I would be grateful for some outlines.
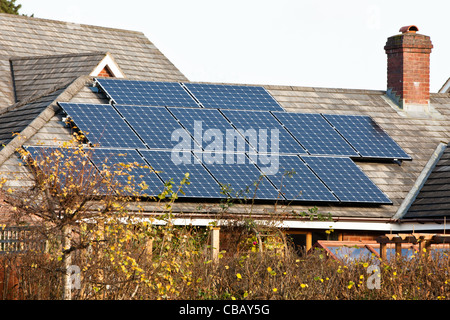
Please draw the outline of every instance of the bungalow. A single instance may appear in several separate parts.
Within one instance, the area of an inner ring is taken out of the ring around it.
[[[449,190],[447,181],[450,129],[450,96],[448,92],[429,93],[429,68],[432,45],[430,37],[420,34],[416,26],[402,27],[398,34],[388,38],[384,49],[387,55],[387,88],[380,90],[366,90],[267,85],[262,86],[190,82],[142,33],[138,32],[4,14],[0,15],[0,172],[11,188],[30,187],[29,169],[16,152],[16,148],[58,147],[60,143],[71,139],[73,130],[65,121],[69,116],[80,129],[85,123],[79,116],[87,105],[108,105],[114,108],[124,93],[114,93],[114,85],[129,88],[129,83],[145,86],[158,84],[163,86],[162,95],[174,89],[188,95],[193,109],[209,109],[203,102],[213,98],[201,95],[207,86],[225,90],[231,89],[244,92],[258,90],[258,94],[271,99],[270,120],[281,124],[278,139],[280,149],[299,127],[286,125],[291,114],[309,114],[318,118],[312,125],[326,124],[315,134],[337,133],[339,141],[356,153],[352,156],[333,155],[330,159],[343,164],[337,169],[318,152],[310,151],[297,138],[295,143],[304,149],[296,158],[312,181],[316,181],[327,195],[322,197],[312,191],[314,197],[306,201],[285,201],[274,207],[274,198],[249,204],[237,203],[218,219],[221,208],[217,197],[197,193],[188,199],[181,198],[174,204],[175,224],[207,226],[214,222],[220,224],[230,217],[251,215],[255,220],[264,221],[281,211],[279,224],[298,244],[310,248],[317,240],[373,240],[383,234],[416,232],[445,233]],[[356,143],[378,143],[370,132],[380,135],[390,141],[386,149],[398,148],[402,153],[391,156],[365,156]],[[330,214],[331,220],[307,219],[300,214],[314,207],[324,215]],[[207,171],[216,180],[216,176],[227,176],[223,165]],[[150,217],[156,209],[152,202],[139,203]],[[220,112],[227,120],[244,118],[243,114],[232,115],[231,111]],[[273,139],[275,135],[257,129],[257,138]],[[344,122],[339,128],[340,115],[345,120],[355,116],[361,123]],[[8,206],[3,203],[0,207],[2,219],[8,214]],[[162,107],[166,113],[169,104],[152,102],[155,107]],[[195,119],[206,125],[207,121],[206,114]],[[298,194],[309,185],[297,184]],[[156,124],[166,119],[148,117]],[[153,149],[146,144],[141,147],[148,153]],[[312,138],[310,150],[319,142]],[[210,110],[216,111],[222,108],[220,104]],[[102,123],[87,116],[87,121]],[[157,134],[144,130],[152,138]],[[142,142],[143,136],[134,130]],[[346,195],[355,200],[345,201]],[[129,144],[129,149],[140,149]],[[312,163],[317,158],[321,165]],[[373,200],[374,195],[384,200]]]

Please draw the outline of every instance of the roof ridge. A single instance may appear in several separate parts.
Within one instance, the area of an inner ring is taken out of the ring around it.
[[[368,94],[372,94],[377,95],[386,93],[386,90],[368,89],[345,88],[331,87],[323,87],[303,86],[281,85],[264,85],[265,88],[275,90],[280,89],[284,90],[288,89],[291,91],[302,91],[317,92],[340,93],[351,93]]]
[[[207,84],[216,85],[223,85],[246,86],[260,86],[266,89],[271,90],[282,90],[297,91],[318,92],[341,93],[349,93],[368,94],[372,94],[376,95],[385,94],[387,90],[365,89],[344,88],[328,87],[299,86],[287,85],[266,84],[246,83],[217,82],[205,81],[183,81],[189,83]]]
[[[0,13],[0,19],[4,16],[13,19],[19,19],[26,20],[47,22],[68,25],[78,25],[84,27],[91,28],[95,28],[104,30],[117,31],[130,33],[135,34],[143,35],[145,36],[143,32],[132,30],[115,28],[111,27],[107,27],[95,25],[85,24],[74,22],[62,21],[53,19],[32,17],[19,15],[17,15],[4,13]]]
[[[89,51],[87,52],[76,53],[58,54],[55,55],[51,54],[42,55],[30,56],[12,56],[11,55],[10,60],[14,61],[23,60],[39,59],[52,58],[57,58],[74,57],[89,56],[102,55],[106,55],[110,52],[106,51]]]

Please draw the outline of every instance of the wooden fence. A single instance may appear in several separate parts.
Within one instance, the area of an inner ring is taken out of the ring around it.
[[[45,250],[45,241],[39,239],[39,235],[37,234],[35,229],[28,227],[0,227],[0,254],[7,253],[18,253],[25,252],[31,250],[42,252]]]

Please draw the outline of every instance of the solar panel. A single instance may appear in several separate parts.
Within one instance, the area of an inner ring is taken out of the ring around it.
[[[364,173],[350,158],[324,157],[318,157],[302,156],[302,158],[308,165],[328,187],[339,198],[341,202],[354,203],[393,204],[388,198]]]
[[[169,106],[192,107],[200,107],[183,87],[182,87],[180,83],[174,82],[158,82],[142,81],[118,79],[110,79],[100,78],[96,80],[100,87],[115,104],[149,106]]]
[[[340,136],[320,114],[291,113],[289,112],[272,112],[275,116],[285,127],[302,145],[310,154],[317,155],[329,155],[350,156],[355,157],[359,156],[357,152]]]
[[[171,179],[173,179],[174,186],[173,191],[176,192],[180,182],[184,178],[186,173],[189,173],[189,180],[190,184],[182,186],[182,189],[185,194],[178,194],[179,197],[208,198],[222,198],[225,196],[220,193],[221,190],[218,184],[201,163],[197,162],[195,157],[189,152],[153,151],[155,150],[140,150],[141,154],[156,171],[163,181],[167,182]]]
[[[301,154],[308,154],[305,150],[279,123],[272,115],[270,112],[264,111],[234,110],[221,110],[224,114],[238,130],[243,135],[247,138],[250,143],[258,153]]]
[[[283,109],[278,103],[263,87],[255,86],[222,85],[216,84],[207,84],[183,83],[186,87],[201,104],[205,108],[237,109],[264,110],[277,110],[282,111]]]
[[[221,163],[218,163],[214,161],[207,161],[211,158],[205,154],[207,153],[194,152],[196,156],[201,159],[206,167],[221,185],[223,189],[228,191],[232,198],[251,200],[251,199],[260,200],[284,200],[284,198],[279,192],[263,174],[249,158],[246,158],[247,161],[231,163],[226,161]]]
[[[114,181],[111,182],[113,183],[117,182],[118,184],[115,189],[122,195],[130,195],[135,194],[151,196],[156,196],[161,193],[164,189],[163,183],[158,176],[147,164],[138,153],[136,150],[128,149],[97,149],[99,148],[92,150],[90,157],[92,161],[100,171],[105,170],[109,171],[113,176]],[[145,182],[146,188],[143,187]]]
[[[232,152],[242,152],[254,151],[245,141],[221,113],[216,109],[210,109],[174,108],[169,108],[170,112],[174,114],[174,115],[186,129],[194,138],[197,142],[205,151]]]
[[[193,142],[191,138],[183,128],[179,124],[175,118],[169,113],[165,107],[154,107],[150,108],[141,106],[116,105],[117,110],[120,112],[135,131],[142,139],[149,148],[154,149],[181,149],[183,145],[188,151],[193,147]],[[180,138],[184,144],[179,144]]]
[[[111,105],[95,104],[86,104],[60,103],[59,104],[73,121],[78,128],[85,133],[88,140],[95,146],[115,148],[146,148],[143,143],[124,120],[114,109]]]
[[[102,178],[94,178],[99,175],[97,169],[89,162],[88,154],[78,148],[41,146],[25,146],[25,149],[29,152],[31,157],[36,161],[36,163],[45,174],[59,176],[59,188],[66,188],[69,190],[80,187],[78,190],[100,194],[105,194],[106,187],[102,182]],[[93,150],[89,148],[87,151]]]
[[[385,132],[370,116],[356,115],[323,115],[343,136],[363,157],[372,158],[396,159],[403,160],[411,160],[411,157]]]
[[[280,190],[287,200],[294,201],[307,201],[330,202],[338,202],[338,200],[332,193],[317,177],[298,156],[290,155],[281,155],[276,159],[272,159],[279,162],[276,164],[272,163],[273,168],[278,167],[278,170],[272,174],[267,176],[270,181]],[[266,166],[258,161],[257,164],[262,169]]]

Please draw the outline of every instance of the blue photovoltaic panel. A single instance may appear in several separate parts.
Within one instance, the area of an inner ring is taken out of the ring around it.
[[[232,152],[245,152],[254,151],[245,141],[221,113],[216,109],[207,109],[203,108],[199,109],[185,108],[168,108],[180,122],[183,127],[192,135],[197,142],[205,151]]]
[[[163,181],[167,182],[172,178],[174,185],[173,190],[175,193],[180,185],[180,181],[184,178],[186,173],[189,173],[189,185],[183,185],[182,189],[185,194],[178,193],[178,197],[209,198],[217,199],[225,197],[220,192],[221,190],[219,185],[204,167],[201,163],[197,162],[196,159],[191,152],[173,152],[169,151],[139,150],[147,161],[157,172]]]
[[[169,113],[165,107],[154,107],[150,108],[141,106],[115,105],[116,109],[120,112],[135,131],[139,135],[149,148],[154,149],[180,149],[177,146],[180,139],[184,141],[188,150],[192,149],[194,143],[186,131],[182,128],[174,117]],[[172,136],[174,136],[174,141],[172,141]]]
[[[77,148],[65,148],[42,146],[25,146],[25,149],[29,152],[31,157],[35,160],[38,166],[46,173],[56,173],[59,178],[61,187],[65,187],[72,189],[74,185],[81,186],[81,189],[93,193],[104,194],[106,187],[102,182],[101,178],[95,179],[95,176],[98,176],[98,171],[90,162],[88,156],[91,149],[86,149],[87,153]],[[67,178],[69,178],[69,185],[66,185]],[[44,164],[41,163],[44,159]]]
[[[269,111],[229,110],[221,110],[223,113],[238,130],[243,134],[258,153],[301,154],[307,154],[303,147],[290,135],[288,131],[284,129]]]
[[[315,157],[301,156],[305,161],[324,183],[331,189],[341,202],[356,203],[391,204],[393,203],[388,198],[364,173],[350,158]]]
[[[372,158],[396,159],[403,160],[411,160],[411,157],[385,132],[370,116],[354,115],[323,115],[342,135],[363,157]]]
[[[320,114],[291,113],[289,112],[272,112],[275,116],[285,127],[306,149],[310,154],[317,155],[333,155],[359,157],[359,156],[355,150],[342,138]]]
[[[196,156],[200,159],[215,178],[228,192],[232,198],[244,199],[267,200],[284,200],[284,198],[274,186],[270,182],[256,166],[256,165],[247,158],[246,157],[245,161],[232,163],[226,161],[226,156],[224,156],[224,162],[220,163],[213,161],[207,161],[206,153],[195,152]]]
[[[110,148],[145,148],[145,146],[139,138],[130,127],[111,105],[93,104],[86,104],[60,103],[59,104],[73,121],[78,128],[85,133],[88,140],[95,146]]]
[[[290,155],[280,155],[276,158],[273,156],[269,165],[261,163],[261,158],[258,158],[257,164],[263,172],[264,171],[269,168],[270,173],[267,177],[281,192],[288,201],[309,201],[332,202],[339,202],[338,200],[331,192],[317,177],[298,156]]]
[[[118,79],[103,79],[96,79],[101,88],[116,104],[148,106],[169,106],[192,107],[200,107],[178,82],[158,82],[142,81]]]
[[[223,85],[209,84],[183,83],[204,108],[212,108],[248,110],[277,110],[282,111],[283,109],[278,103],[263,87],[253,86]]]
[[[98,149],[93,149],[89,157],[99,170],[108,170],[119,184],[115,189],[121,194],[135,194],[151,196],[156,196],[161,193],[164,189],[163,183],[155,172],[149,167],[136,150],[128,149]],[[128,165],[132,165],[130,167],[131,171],[123,168]],[[114,176],[115,171],[116,172],[126,173],[123,175],[118,174]],[[147,188],[143,188],[143,181]]]

